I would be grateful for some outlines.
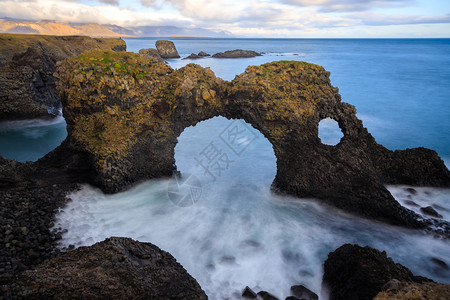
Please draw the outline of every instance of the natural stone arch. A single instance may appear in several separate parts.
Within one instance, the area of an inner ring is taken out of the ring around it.
[[[107,192],[116,192],[140,180],[170,176],[174,170],[174,150],[178,137],[186,127],[216,116],[243,119],[262,133],[272,143],[277,162],[277,173],[273,183],[273,190],[301,197],[315,197],[344,210],[396,224],[415,227],[424,225],[417,221],[413,213],[402,208],[384,187],[383,183],[399,183],[450,186],[450,173],[435,152],[423,148],[392,152],[377,144],[356,116],[356,110],[352,105],[342,102],[338,90],[330,84],[329,73],[320,66],[303,62],[283,61],[248,67],[245,72],[230,82],[217,78],[211,70],[194,64],[175,70],[163,63],[154,63],[134,53],[114,53],[110,51],[88,51],[76,58],[67,59],[57,70],[58,85],[68,126],[68,138],[62,148],[71,153],[81,153],[89,162],[89,181]],[[318,122],[327,117],[337,120],[344,136],[334,148],[323,144],[318,137]]]

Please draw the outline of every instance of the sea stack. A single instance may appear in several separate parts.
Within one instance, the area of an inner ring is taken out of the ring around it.
[[[160,40],[156,41],[156,47],[159,53],[162,58],[180,58],[180,57],[174,44],[172,41],[164,40]]]

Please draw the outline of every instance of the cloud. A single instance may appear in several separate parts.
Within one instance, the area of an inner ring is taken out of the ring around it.
[[[119,4],[119,0],[99,0],[100,4],[101,3],[107,4],[114,5],[118,6]]]
[[[318,7],[320,12],[343,12],[366,11],[373,9],[371,8],[380,7],[393,7],[404,6],[412,3],[414,0],[282,0],[282,2],[290,5],[306,7],[307,6],[313,6]]]
[[[44,1],[4,1],[0,2],[0,8],[1,16],[31,20],[56,20],[79,23],[92,22],[103,24],[115,24],[121,26],[144,25],[179,25],[184,26],[190,23],[189,20],[175,13],[164,13],[152,11],[133,11],[132,9],[102,4],[92,5],[82,4],[75,1],[48,0]]]
[[[350,18],[357,19],[361,20],[361,24],[372,26],[402,25],[423,24],[441,24],[450,23],[450,14],[441,15],[437,16],[427,16],[395,15],[390,15],[388,16],[379,14],[371,13],[356,13],[347,16]]]

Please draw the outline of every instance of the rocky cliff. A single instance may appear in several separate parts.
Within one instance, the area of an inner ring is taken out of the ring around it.
[[[87,50],[96,49],[110,49],[116,51],[126,51],[125,41],[118,39],[94,38],[78,36],[49,36],[4,34],[0,36],[0,120],[23,119],[55,115],[60,107],[60,102],[55,86],[55,79],[53,75],[56,69],[56,63],[68,57],[76,56]]]
[[[84,153],[90,166],[89,181],[107,192],[117,192],[141,180],[171,175],[174,170],[174,150],[178,137],[186,127],[219,115],[229,118],[243,119],[261,132],[272,143],[277,160],[277,173],[272,186],[275,191],[301,197],[314,197],[341,209],[367,217],[409,227],[427,227],[426,223],[417,220],[418,216],[401,206],[384,187],[384,183],[404,183],[416,185],[450,186],[450,172],[434,151],[422,148],[392,152],[377,143],[356,116],[356,108],[342,101],[337,89],[331,85],[328,72],[323,67],[305,62],[283,61],[248,67],[245,72],[230,82],[217,78],[210,69],[190,64],[176,71],[166,64],[152,62],[137,54],[94,50],[66,60],[57,68],[58,86],[68,126],[68,138],[61,151]],[[323,145],[318,136],[318,123],[326,117],[337,121],[344,135],[340,143],[335,146]]]

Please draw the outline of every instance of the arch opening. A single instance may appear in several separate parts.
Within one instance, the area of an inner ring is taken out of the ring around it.
[[[335,146],[339,144],[344,136],[344,135],[341,128],[339,124],[336,120],[333,119],[328,117],[321,120],[318,125],[318,134],[319,138],[323,144],[331,146]]]
[[[194,174],[203,184],[214,186],[221,185],[230,187],[242,184],[248,184],[252,186],[270,186],[274,179],[277,171],[276,158],[272,144],[263,134],[248,123],[241,119],[228,119],[221,116],[217,116],[200,122],[193,126],[187,127],[178,137],[178,142],[175,147],[175,162],[177,170],[180,174]]]

